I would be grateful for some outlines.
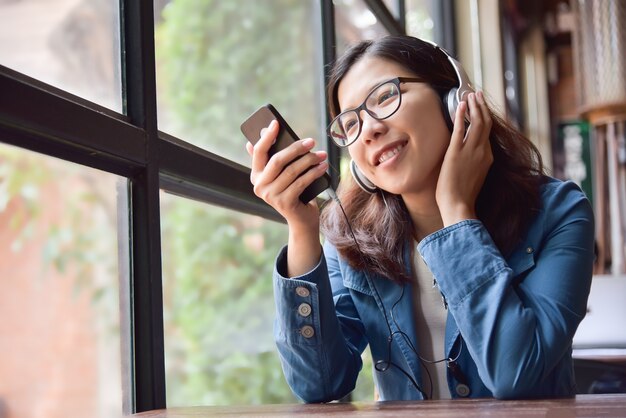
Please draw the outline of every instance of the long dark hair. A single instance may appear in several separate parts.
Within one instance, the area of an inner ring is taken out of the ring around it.
[[[375,272],[400,283],[412,280],[411,270],[405,267],[405,255],[414,256],[413,224],[401,196],[388,193],[382,190],[374,194],[366,193],[358,187],[350,176],[341,180],[338,194],[350,221],[349,226],[338,205],[332,201],[322,211],[321,222],[322,232],[353,268]],[[500,117],[492,112],[493,123],[489,139],[491,144],[494,160],[476,202],[477,216],[484,224],[498,248],[504,256],[508,255],[523,237],[530,221],[541,206],[539,187],[543,179],[544,170],[540,153],[530,140]],[[330,100],[330,113],[334,118],[340,111],[337,94],[339,84],[351,67],[365,56],[386,59],[400,64],[431,85],[442,96],[450,89],[458,86],[458,80],[455,72],[444,53],[430,44],[414,37],[404,36],[390,36],[371,41],[363,41],[350,48],[334,65],[328,84],[328,96]],[[357,248],[350,231],[350,225],[359,244]]]

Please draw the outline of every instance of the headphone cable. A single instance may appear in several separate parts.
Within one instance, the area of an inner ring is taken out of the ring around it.
[[[386,309],[379,293],[368,273],[366,267],[363,271],[369,286],[373,291],[376,302],[382,310],[389,333],[388,340],[388,347],[387,360],[380,360],[375,363],[374,367],[377,371],[382,372],[387,371],[391,365],[395,367],[406,376],[425,399],[432,399],[433,384],[432,383],[432,377],[426,364],[437,364],[445,361],[451,370],[450,363],[455,364],[454,372],[461,373],[455,363],[459,358],[463,349],[463,340],[461,339],[459,350],[457,354],[454,358],[445,358],[438,360],[430,360],[422,358],[406,333],[402,331],[394,316],[394,310],[404,295],[406,286],[402,285],[402,291],[400,296],[393,305],[390,312],[391,317],[398,331],[393,331],[390,324]],[[401,367],[391,361],[391,345],[395,334],[399,334],[407,343],[410,349],[415,353],[426,373],[429,381],[430,389],[428,396],[417,383],[413,377]],[[329,195],[338,205],[343,215],[358,252],[365,267],[365,255],[361,249],[346,212],[342,204],[335,191],[330,186],[327,190]]]
[[[391,346],[394,334],[389,321],[386,310],[379,293],[368,274],[366,269],[362,269],[369,286],[374,293],[374,297],[377,303],[382,310],[389,333],[388,340],[388,347],[387,360],[382,360],[376,361],[374,368],[380,372],[385,372],[391,366],[395,367],[406,376],[425,399],[431,399],[422,389],[412,376],[401,367],[391,361]],[[345,218],[350,233],[355,243],[355,245],[365,266],[365,257],[357,240],[346,213],[340,200],[332,188],[328,188],[328,192],[330,196],[339,206]]]

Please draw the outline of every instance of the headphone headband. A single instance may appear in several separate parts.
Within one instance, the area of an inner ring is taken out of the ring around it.
[[[474,89],[468,76],[459,61],[454,58],[443,48],[429,40],[422,40],[429,44],[434,48],[442,52],[446,57],[450,63],[456,74],[459,85],[455,89],[451,89],[446,96],[445,103],[450,121],[453,122],[455,118],[456,109],[461,101],[464,101],[469,93],[474,92]]]

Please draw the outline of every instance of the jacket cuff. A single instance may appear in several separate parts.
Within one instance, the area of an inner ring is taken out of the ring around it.
[[[317,282],[326,270],[325,260],[323,255],[318,263],[310,272],[296,277],[288,278],[283,275],[286,271],[287,247],[285,246],[279,254],[276,260],[274,274],[274,295],[276,306],[276,318],[274,326],[275,339],[288,344],[313,345],[318,345],[321,341],[319,302],[320,287]]]
[[[478,220],[465,220],[435,232],[429,235],[420,242],[416,248],[433,274],[441,292],[449,304],[456,305],[476,289],[493,279],[496,274],[507,267],[503,258],[482,222]]]

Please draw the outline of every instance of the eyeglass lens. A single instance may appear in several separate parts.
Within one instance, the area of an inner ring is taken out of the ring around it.
[[[361,107],[365,109],[370,116],[376,119],[380,120],[388,117],[396,111],[400,103],[400,92],[397,85],[392,80],[378,87],[368,95]],[[345,146],[349,145],[357,139],[361,130],[361,120],[359,114],[360,109],[347,111],[337,116],[333,121],[330,127],[330,135],[337,145],[341,146]]]

